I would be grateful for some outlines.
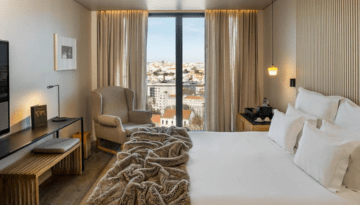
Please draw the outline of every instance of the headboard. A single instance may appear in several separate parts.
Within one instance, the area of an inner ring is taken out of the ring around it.
[[[296,5],[297,11],[297,29],[296,33],[297,55],[297,86],[305,88],[328,95],[339,95],[348,98],[358,104],[360,103],[360,53],[359,49],[360,37],[360,27],[358,23],[360,20],[360,4],[358,0],[345,0],[341,1],[337,0],[298,0]]]

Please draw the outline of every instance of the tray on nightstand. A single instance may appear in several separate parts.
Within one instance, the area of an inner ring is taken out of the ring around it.
[[[259,117],[262,119],[266,119],[264,118],[269,117],[271,120],[273,116],[273,108],[271,107],[258,107],[257,109],[255,108],[247,108],[243,109],[245,110],[244,116],[245,115],[250,119],[253,121]]]

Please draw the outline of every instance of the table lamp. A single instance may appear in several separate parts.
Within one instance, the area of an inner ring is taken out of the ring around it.
[[[58,116],[52,119],[53,122],[60,122],[68,120],[68,118],[64,117],[60,117],[60,90],[59,85],[51,85],[46,87],[48,88],[46,89],[52,89],[50,88],[58,87]]]

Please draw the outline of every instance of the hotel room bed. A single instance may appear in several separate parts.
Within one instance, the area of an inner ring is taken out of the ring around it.
[[[346,204],[353,205],[360,204],[360,193],[349,190],[344,187],[336,194],[332,193],[294,164],[292,160],[293,156],[289,154],[268,138],[266,132],[221,133],[213,132],[190,132],[190,136],[193,142],[193,147],[189,152],[190,157],[187,167],[188,172],[190,176],[190,197],[193,205],[210,205],[259,204],[278,205],[282,204],[293,205],[302,205],[306,204],[323,205],[338,205]]]
[[[186,132],[184,128],[169,127],[142,128],[131,136],[130,140],[123,145],[124,151],[117,155],[118,160],[102,179],[88,201],[92,204],[115,204],[119,202],[141,202],[149,204],[179,204],[210,205],[260,204],[275,205],[360,205],[359,170],[359,157],[360,149],[359,130],[360,124],[358,120],[360,113],[360,107],[349,100],[338,96],[325,96],[299,87],[295,108],[289,104],[286,114],[275,109],[270,132]],[[298,140],[298,149],[295,155],[288,154],[294,152]],[[341,184],[346,184],[347,188]]]

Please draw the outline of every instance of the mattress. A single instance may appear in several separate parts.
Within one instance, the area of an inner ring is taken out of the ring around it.
[[[267,137],[265,132],[220,133],[212,132],[189,132],[194,146],[189,152],[190,158],[187,167],[190,178],[190,194],[192,205],[224,205],[245,204],[294,205],[314,204],[315,205],[341,205],[345,204],[354,205],[360,204],[360,193],[354,192],[343,187],[339,193],[335,194],[329,191],[299,168],[292,161],[292,156],[285,152],[276,144]]]

